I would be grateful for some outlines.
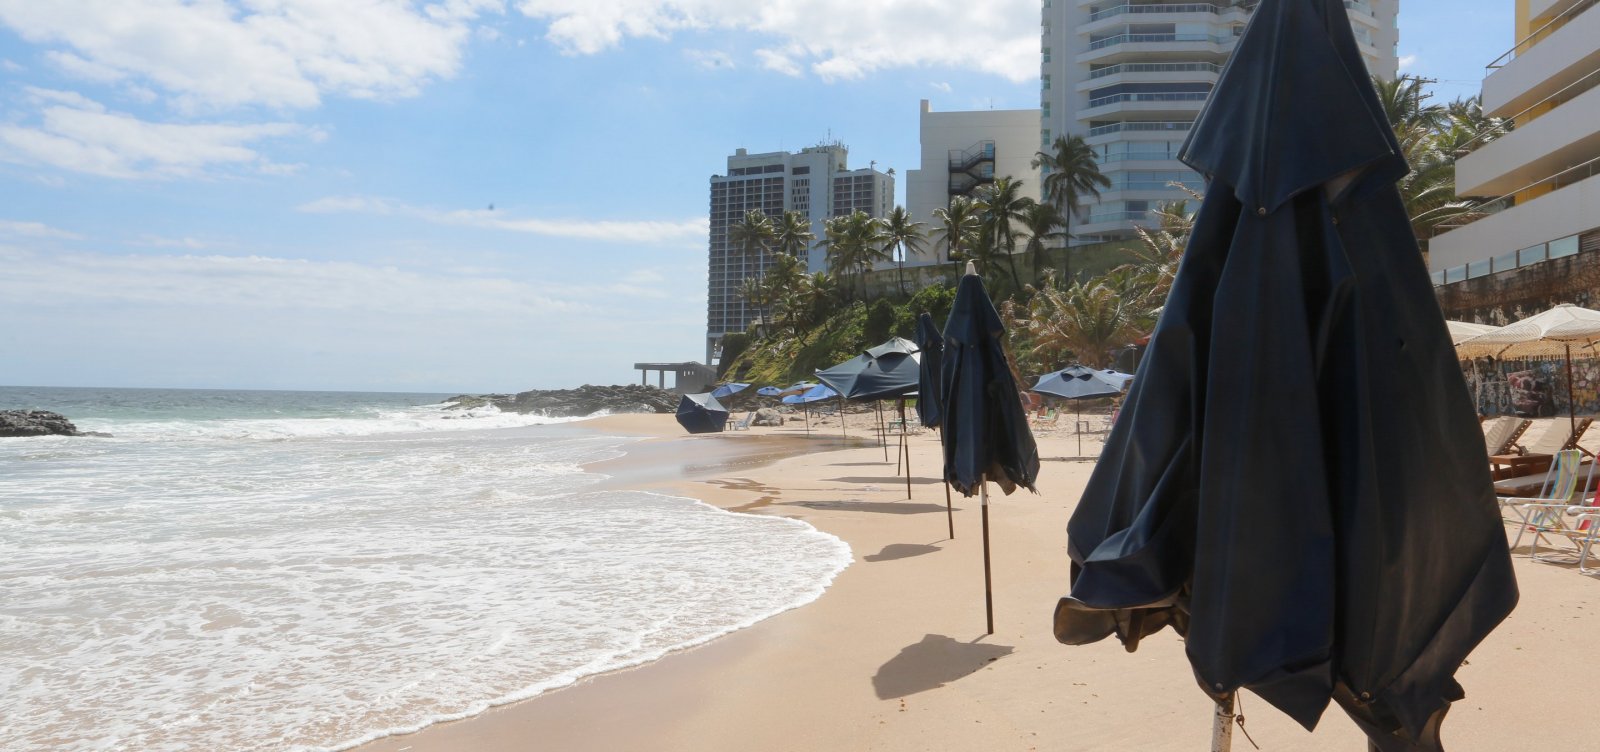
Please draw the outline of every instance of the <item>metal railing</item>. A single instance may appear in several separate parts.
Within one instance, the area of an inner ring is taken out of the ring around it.
[[[1158,151],[1132,151],[1101,155],[1095,157],[1096,163],[1101,165],[1127,161],[1168,161],[1177,159],[1176,150],[1172,149]]]
[[[1542,25],[1486,66],[1486,76],[1493,70],[1503,67],[1524,51],[1543,39],[1548,33],[1552,33],[1572,19],[1596,4],[1599,0],[1583,0]]]
[[[1198,63],[1132,63],[1116,64],[1093,70],[1089,74],[1090,80],[1123,73],[1196,72],[1220,73],[1222,66],[1214,63],[1196,62]]]
[[[1089,50],[1093,51],[1129,43],[1162,43],[1185,42],[1207,42],[1221,44],[1234,40],[1236,37],[1230,37],[1202,34],[1180,34],[1176,33],[1142,34],[1125,33],[1101,39],[1090,43]]]
[[[1186,4],[1148,4],[1144,5],[1128,4],[1116,6],[1091,13],[1089,21],[1093,22],[1125,14],[1182,13],[1205,13],[1218,14],[1224,9],[1220,6],[1207,3],[1190,3]]]
[[[1575,166],[1567,168],[1555,174],[1526,185],[1516,190],[1478,205],[1471,214],[1464,215],[1460,218],[1436,225],[1434,229],[1434,236],[1446,231],[1466,226],[1487,217],[1509,209],[1516,205],[1516,196],[1531,190],[1548,187],[1552,192],[1600,174],[1600,156]]]
[[[1088,133],[1090,137],[1122,132],[1182,131],[1190,131],[1193,125],[1193,121],[1133,121],[1129,122],[1114,123],[1090,128]]]
[[[1092,213],[1086,217],[1085,224],[1091,224],[1109,222],[1136,221],[1142,221],[1150,218],[1150,211],[1119,211]]]
[[[1148,93],[1128,93],[1118,94],[1092,99],[1088,102],[1088,107],[1092,108],[1125,102],[1203,102],[1209,96],[1209,92],[1150,92]]]

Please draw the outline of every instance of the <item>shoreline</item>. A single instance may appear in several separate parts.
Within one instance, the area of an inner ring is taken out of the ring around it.
[[[1193,750],[1209,741],[1212,704],[1195,685],[1179,638],[1169,632],[1153,635],[1132,655],[1110,640],[1079,648],[1056,644],[1050,629],[1050,610],[1068,588],[1064,525],[1094,464],[1080,461],[1070,427],[1040,434],[1041,493],[991,497],[996,635],[985,635],[977,499],[954,498],[956,539],[947,536],[937,437],[928,431],[912,437],[913,500],[905,500],[904,479],[876,445],[802,454],[744,465],[698,466],[678,477],[651,482],[614,477],[617,486],[692,498],[729,511],[796,518],[849,544],[853,561],[817,599],[704,643],[635,667],[595,675],[535,697],[355,748],[367,752],[424,752],[430,750],[816,750]],[[1581,671],[1551,671],[1589,653],[1587,635],[1600,617],[1600,581],[1517,556],[1523,604],[1473,655],[1457,676],[1468,694],[1452,711],[1443,733],[1454,749],[1499,749],[1528,743],[1530,731],[1518,725],[1528,696],[1588,696]],[[1267,750],[1361,749],[1365,739],[1335,706],[1310,733],[1252,695],[1242,700],[1250,734]],[[690,445],[669,416],[609,416],[583,426],[614,433],[629,430],[612,419],[635,420],[632,435],[655,437],[631,446]],[[1536,746],[1583,748],[1600,723],[1579,713],[1571,723],[1539,726]],[[786,428],[722,434],[722,441],[761,440],[799,430]],[[1097,454],[1101,438],[1085,436],[1084,454]],[[594,464],[594,472],[627,461],[626,457]]]

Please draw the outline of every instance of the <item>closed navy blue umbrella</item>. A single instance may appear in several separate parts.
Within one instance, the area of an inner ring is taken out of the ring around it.
[[[941,433],[945,479],[965,496],[981,495],[987,620],[989,633],[993,633],[992,589],[990,585],[987,482],[996,482],[1007,496],[1019,487],[1033,490],[1039,470],[1039,456],[1003,346],[1004,324],[970,263],[961,281],[944,332],[942,373],[944,419]]]
[[[728,412],[710,393],[684,394],[676,411],[676,419],[690,434],[720,432],[724,430],[728,417]]]
[[[1178,273],[1134,383],[1067,529],[1072,593],[1057,605],[1054,633],[1061,642],[1080,645],[1116,635],[1129,651],[1168,625],[1178,632],[1200,687],[1218,703],[1218,722],[1230,717],[1235,690],[1248,688],[1310,730],[1332,701],[1339,704],[1381,752],[1439,752],[1443,715],[1465,694],[1453,676],[1474,648],[1513,610],[1518,594],[1474,410],[1396,183],[1409,168],[1370,80],[1343,3],[1332,0],[1262,0],[1179,155],[1209,181]]]
[[[943,348],[943,340],[931,315],[925,311],[918,316],[916,330],[916,342],[921,352],[919,372],[917,410],[923,427],[933,427],[940,424],[942,415],[940,404],[941,387],[940,376]]]

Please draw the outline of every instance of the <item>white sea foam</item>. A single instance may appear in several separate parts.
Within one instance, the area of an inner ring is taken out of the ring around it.
[[[326,417],[249,418],[191,420],[110,420],[89,418],[78,422],[80,430],[107,433],[115,437],[142,440],[192,440],[237,439],[276,440],[324,437],[359,437],[392,434],[484,430],[568,423],[598,416],[553,418],[541,415],[503,412],[492,406],[456,411],[429,405],[403,409],[373,410],[367,414]]]
[[[599,490],[578,464],[618,455],[628,439],[518,431],[437,433],[451,428],[320,433],[295,419],[288,426],[232,433],[212,426],[183,441],[33,440],[0,444],[0,663],[0,739],[7,750],[331,749],[465,715],[708,640],[816,598],[851,558],[844,542],[792,520],[727,513],[690,500],[638,492]],[[280,428],[294,441],[255,441]],[[408,414],[368,420],[392,425],[416,418]],[[439,423],[473,423],[505,417],[491,415]]]

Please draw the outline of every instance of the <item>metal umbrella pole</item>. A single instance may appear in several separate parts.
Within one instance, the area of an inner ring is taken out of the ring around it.
[[[1231,752],[1233,722],[1236,693],[1229,693],[1222,701],[1218,701],[1215,706],[1211,752]]]
[[[987,634],[993,635],[994,631],[994,625],[992,601],[992,583],[989,539],[988,504],[986,477],[980,476],[980,489],[983,547],[986,622],[987,626]]]
[[[899,452],[897,454],[897,472],[900,459],[903,455],[906,480],[907,499],[912,499],[912,486],[910,464],[910,453],[906,429],[906,421],[905,398],[900,398],[899,403],[899,413],[901,424]]]
[[[881,408],[881,401],[875,399],[874,404],[880,439],[880,444],[884,452],[884,462],[888,461],[887,439],[886,435],[887,431]]]

